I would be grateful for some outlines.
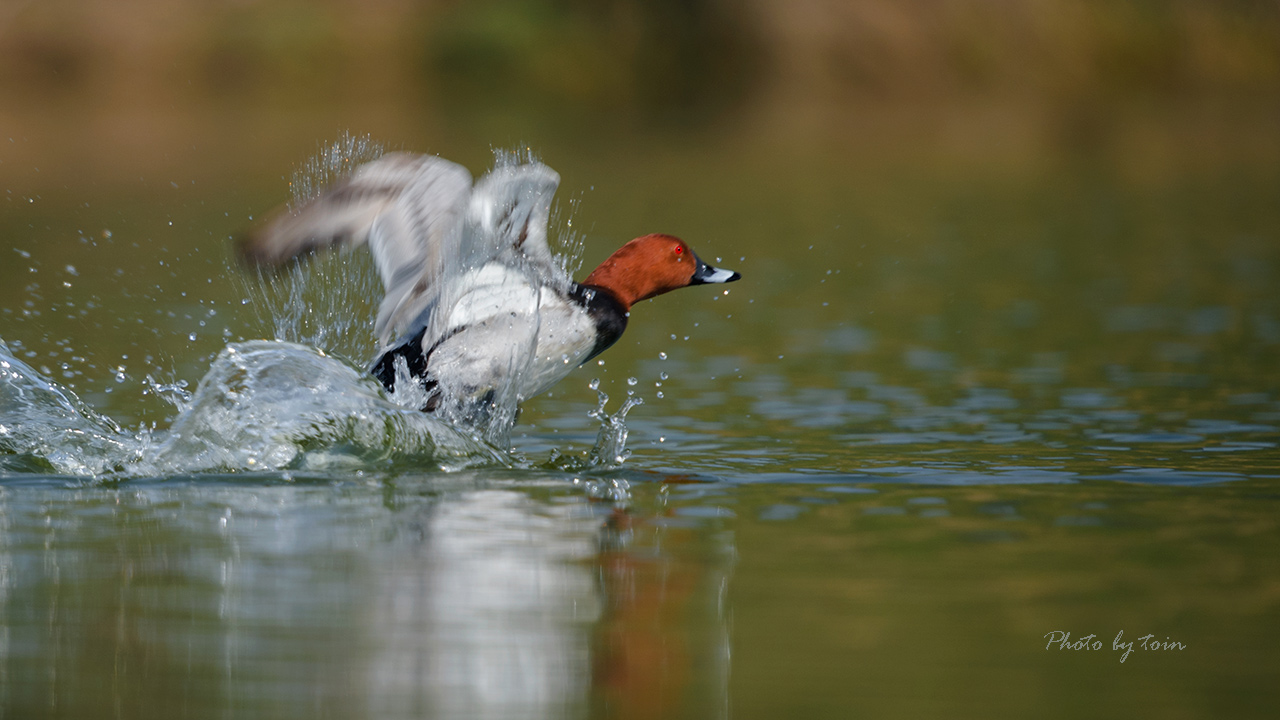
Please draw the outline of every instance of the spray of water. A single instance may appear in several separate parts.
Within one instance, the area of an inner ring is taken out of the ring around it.
[[[7,344],[0,340],[0,468],[75,475],[100,475],[120,470],[143,455],[150,440],[144,432],[134,435],[126,433],[108,418],[97,414],[72,392],[46,379],[25,363],[13,356]]]
[[[317,197],[324,188],[348,176],[360,165],[378,158],[387,152],[386,147],[372,139],[370,135],[354,135],[345,131],[336,141],[320,148],[316,153],[293,172],[290,183],[292,197],[291,206],[296,208]]]
[[[364,252],[333,252],[319,255],[304,263],[294,263],[276,272],[261,271],[246,276],[238,268],[231,274],[242,283],[242,303],[253,311],[262,334],[280,341],[311,346],[356,364],[367,363],[378,348],[373,328],[382,286],[371,258]]]
[[[596,442],[589,455],[588,463],[590,467],[614,468],[622,465],[631,456],[631,451],[625,447],[629,431],[626,424],[626,416],[633,407],[643,404],[643,399],[630,392],[616,413],[610,414],[605,409],[610,397],[600,389],[599,379],[593,379],[589,386],[598,394],[598,407],[587,414],[600,422]]]
[[[383,289],[370,255],[364,252],[335,252],[320,254],[273,272],[261,270],[247,276],[238,268],[228,270],[242,285],[242,304],[254,311],[261,332],[280,341],[308,345],[355,363],[367,362],[377,347],[372,325]],[[346,133],[334,142],[323,147],[295,171],[290,182],[291,204],[295,208],[315,198],[326,187],[349,175],[360,165],[383,155],[386,149],[367,135],[357,136]]]
[[[376,382],[361,371],[307,346],[269,341],[230,344],[217,358],[193,394],[179,387],[165,393],[183,404],[169,430],[124,430],[16,358],[0,341],[0,470],[55,473],[76,476],[163,476],[182,473],[293,470],[432,468],[451,470],[482,464],[511,465],[504,452],[440,420],[387,399]]]

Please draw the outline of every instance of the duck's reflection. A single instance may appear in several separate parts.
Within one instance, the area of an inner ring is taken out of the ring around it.
[[[542,485],[440,492],[429,487],[338,490],[331,486],[151,486],[145,489],[35,490],[0,495],[0,715],[19,717],[88,717],[106,707],[128,717],[322,716],[423,717],[713,717],[724,714],[729,636],[719,601],[730,571],[731,541],[722,531],[671,517],[639,498],[631,511],[589,500],[557,479]],[[655,485],[637,493],[656,503]]]
[[[611,511],[585,501],[542,503],[517,490],[472,491],[440,502],[420,518],[413,551],[393,554],[395,563],[378,571],[382,583],[368,619],[379,651],[367,670],[375,711],[380,716],[420,714],[450,717],[555,717],[582,715],[653,718],[698,708],[697,717],[725,705],[723,680],[727,670],[727,632],[719,609],[717,589],[727,576],[727,563],[706,563],[707,556],[727,557],[721,552],[707,552],[707,533],[616,508]]]
[[[637,532],[653,522],[617,510],[601,530],[601,541],[596,560],[605,612],[594,628],[592,678],[595,706],[610,716],[626,718],[666,718],[681,708],[698,710],[696,717],[718,717],[726,714],[725,699],[728,655],[727,638],[718,590],[726,581],[723,567],[699,562],[707,557],[662,552],[662,547],[683,546],[686,553],[697,543],[694,533],[677,526],[662,532],[662,545],[642,546],[637,541]]]
[[[429,715],[454,717],[559,716],[581,703],[589,684],[590,628],[600,615],[600,603],[587,562],[593,553],[592,541],[573,505],[541,505],[519,491],[473,491],[440,502],[415,521],[420,524],[404,552],[393,553],[377,574],[379,583],[366,617],[376,652],[367,672],[378,715],[411,715],[427,709]]]

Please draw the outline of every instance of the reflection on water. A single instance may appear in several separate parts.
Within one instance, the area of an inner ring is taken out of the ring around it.
[[[374,623],[373,646],[379,648],[367,674],[381,705],[376,715],[472,717],[560,716],[581,708],[591,681],[590,628],[600,619],[600,601],[588,565],[595,550],[589,532],[600,525],[581,505],[531,509],[528,497],[516,492],[480,491],[424,509],[401,541],[409,546],[406,555],[379,569],[378,601],[369,616],[385,619]]]
[[[117,489],[62,490],[54,481],[4,489],[0,495],[0,616],[3,620],[3,706],[21,717],[92,717],[104,713],[128,717],[298,716],[435,717],[566,717],[602,711],[616,717],[652,717],[678,709],[689,717],[720,717],[726,710],[728,639],[722,592],[731,570],[732,541],[709,524],[664,521],[659,498],[646,491],[632,507],[590,501],[562,477],[501,483],[464,473],[443,479],[411,478],[341,484],[278,484],[224,480],[134,483]]]

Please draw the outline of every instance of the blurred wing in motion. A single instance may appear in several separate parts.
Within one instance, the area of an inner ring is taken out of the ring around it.
[[[471,199],[467,217],[467,227],[471,236],[468,242],[468,263],[473,266],[512,251],[540,270],[551,270],[543,273],[546,279],[556,279],[563,274],[555,265],[548,245],[547,234],[551,203],[561,178],[554,170],[538,162],[499,166],[478,181]]]
[[[535,276],[542,282],[569,287],[569,278],[554,260],[547,243],[547,226],[560,175],[538,162],[500,165],[473,186],[470,174],[461,166],[434,156],[393,153],[365,165],[296,211],[283,210],[241,242],[240,252],[249,262],[274,268],[308,252],[339,246],[348,249],[368,244],[386,292],[379,311],[374,331],[383,350],[427,327],[427,340],[445,337],[456,320],[450,311],[460,304],[471,308],[464,314],[468,323],[486,319],[477,295],[498,298],[497,307],[507,310],[514,297],[527,295]],[[506,271],[481,271],[494,260]],[[537,293],[532,293],[528,312],[537,313]]]
[[[337,246],[352,248],[368,243],[386,292],[374,331],[382,344],[387,345],[432,304],[428,292],[448,266],[455,262],[462,237],[462,220],[471,196],[471,176],[464,167],[434,156],[392,153],[360,167],[352,176],[324,191],[319,197],[295,211],[283,210],[240,242],[239,251],[249,262],[274,268],[308,252]]]

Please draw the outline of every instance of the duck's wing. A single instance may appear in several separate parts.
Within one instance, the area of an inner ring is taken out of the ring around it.
[[[495,273],[481,271],[492,263],[509,270],[497,274],[511,280],[508,296],[521,297],[528,291],[529,274],[536,274],[541,282],[569,284],[564,271],[555,263],[547,242],[547,224],[560,175],[541,163],[499,166],[470,187],[470,177],[463,168],[433,157],[437,164],[404,190],[392,209],[379,215],[368,240],[386,287],[386,295],[379,311],[375,333],[385,347],[426,327],[425,338],[440,338],[454,331],[455,309],[459,304],[475,300],[476,285]],[[481,293],[503,295],[501,287]],[[457,167],[457,173],[447,173],[445,166]]]
[[[560,179],[558,173],[542,163],[532,162],[527,164],[498,166],[478,181],[470,199],[466,220],[467,256],[463,260],[472,266],[496,258],[511,260],[521,258],[541,271],[547,271],[543,279],[559,279],[564,273],[555,263],[548,245],[547,231],[552,201]]]
[[[375,334],[384,347],[407,332],[420,328],[436,305],[444,278],[456,275],[464,240],[463,223],[472,192],[470,173],[460,165],[432,156],[418,156],[419,167],[411,182],[406,185],[393,205],[378,215],[369,232],[369,246],[385,288],[375,327]]]
[[[253,263],[269,267],[279,266],[305,253],[335,246],[356,247],[367,242],[375,219],[395,203],[411,185],[421,185],[425,178],[432,178],[437,188],[430,202],[447,206],[464,202],[470,191],[471,179],[465,168],[437,157],[397,153],[390,153],[361,166],[350,176],[326,189],[316,198],[297,208],[283,208],[266,222],[240,239],[238,249],[244,258]]]
[[[365,165],[309,203],[293,211],[283,211],[243,239],[239,249],[246,259],[261,265],[277,266],[307,252],[337,246],[354,248],[367,243],[386,290],[375,325],[375,334],[384,348],[430,324],[427,335],[437,337],[448,331],[449,312],[435,313],[437,308],[452,309],[467,292],[472,273],[495,261],[522,274],[521,268],[533,270],[543,282],[568,285],[569,279],[555,262],[547,243],[547,226],[560,175],[540,162],[500,166],[483,177],[472,190],[470,173],[461,166],[434,156],[393,153]]]
[[[427,295],[449,265],[455,261],[462,238],[462,225],[471,193],[471,175],[464,167],[435,156],[392,153],[359,167],[350,177],[325,190],[320,196],[296,210],[283,210],[240,242],[239,250],[248,261],[273,268],[305,253],[337,246],[350,248],[368,244],[386,291],[374,330],[383,346],[406,329],[431,303]]]

